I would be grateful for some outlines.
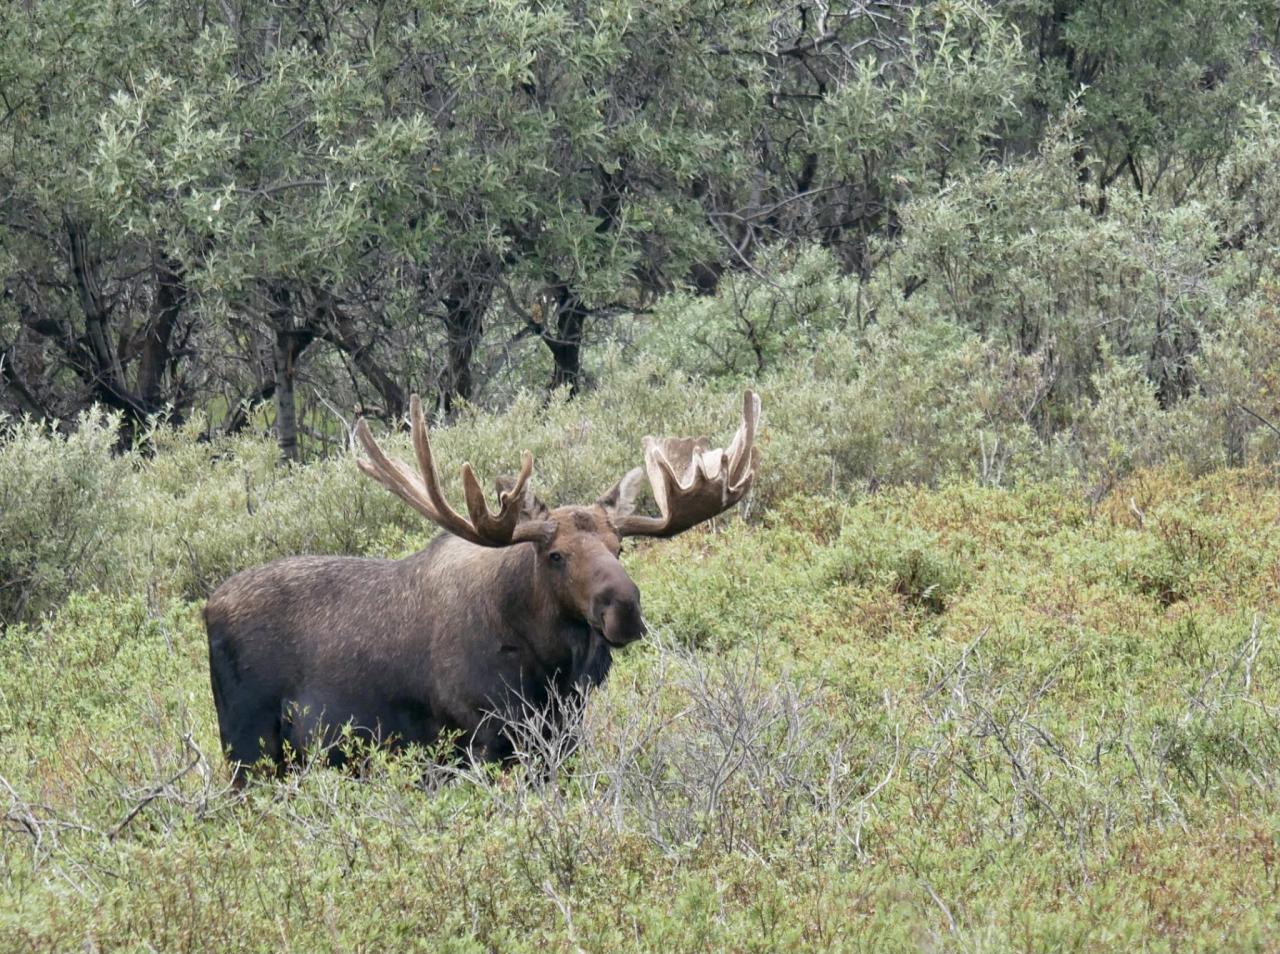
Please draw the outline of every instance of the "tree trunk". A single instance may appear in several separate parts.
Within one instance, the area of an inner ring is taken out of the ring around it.
[[[447,341],[447,368],[441,391],[441,406],[446,417],[451,417],[459,400],[468,401],[473,397],[474,385],[472,364],[475,350],[483,333],[483,319],[492,294],[492,285],[486,280],[468,274],[456,281],[441,302],[444,308],[443,320]]]
[[[588,312],[580,300],[567,285],[562,284],[556,288],[557,304],[556,326],[554,332],[544,328],[543,339],[552,353],[554,364],[550,385],[552,391],[566,385],[572,397],[579,393],[581,382],[581,358],[582,336]]]
[[[315,338],[315,329],[309,326],[294,328],[291,321],[291,297],[288,289],[278,288],[271,294],[275,305],[271,313],[272,325],[275,332],[273,354],[275,381],[276,428],[278,444],[283,458],[290,461],[298,460],[296,395],[295,391],[297,363],[302,353]]]
[[[273,356],[276,381],[274,396],[276,407],[276,431],[278,444],[283,458],[295,462],[298,458],[295,384],[295,362],[298,354],[295,350],[293,332],[288,330],[276,331]]]
[[[447,341],[447,369],[441,392],[442,409],[447,417],[451,417],[459,400],[469,401],[473,394],[472,362],[476,343],[481,333],[481,319],[467,303],[454,300],[445,300],[446,311],[444,319]]]
[[[1190,368],[1190,360],[1199,342],[1193,329],[1187,329],[1185,333],[1171,326],[1174,322],[1158,311],[1156,317],[1156,330],[1148,357],[1148,377],[1156,383],[1156,396],[1161,408],[1167,410],[1190,395],[1195,386],[1194,377]]]
[[[107,330],[109,315],[94,269],[88,246],[87,227],[67,216],[65,221],[72,271],[85,320],[86,338],[95,365],[94,372],[100,387],[117,394],[122,390],[122,373]]]
[[[66,328],[55,334],[46,325],[55,323],[38,322],[30,325],[36,330],[58,340],[77,373],[89,386],[95,399],[108,406],[125,412],[129,427],[120,437],[124,443],[137,425],[145,420],[148,410],[141,400],[126,388],[119,357],[112,345],[108,327],[110,319],[109,310],[99,285],[88,243],[88,228],[68,215],[63,220],[68,239],[69,259],[85,322],[83,341],[75,340]]]
[[[143,405],[153,412],[159,410],[163,404],[163,378],[171,357],[170,344],[175,326],[187,299],[187,290],[180,264],[162,256],[157,259],[154,270],[157,286],[152,316],[144,330],[136,382],[136,390]]]

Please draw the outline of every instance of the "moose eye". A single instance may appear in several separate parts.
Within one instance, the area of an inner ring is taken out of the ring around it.
[[[549,554],[548,558],[552,564],[562,564],[564,561],[564,555],[560,552],[554,551]]]

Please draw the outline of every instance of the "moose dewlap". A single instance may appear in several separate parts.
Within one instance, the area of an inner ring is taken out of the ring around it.
[[[504,727],[533,706],[555,721],[554,700],[598,685],[609,671],[612,651],[645,635],[638,589],[617,559],[624,536],[673,536],[724,511],[742,499],[752,484],[760,454],[754,442],[761,401],[749,390],[744,396],[741,424],[728,448],[709,448],[705,438],[644,438],[644,468],[634,468],[594,504],[547,509],[528,489],[534,461],[527,451],[515,482],[498,481],[498,510],[491,511],[471,465],[461,468],[468,516],[455,511],[442,494],[420,401],[411,398],[411,434],[418,470],[385,456],[361,419],[355,432],[369,458],[358,461],[362,470],[443,530],[424,550],[398,561],[347,557],[296,557],[243,571],[219,586],[205,606],[212,686],[222,742],[238,785],[249,767],[261,761],[283,769],[288,752],[332,741],[344,725],[363,738],[395,746],[433,743],[444,733],[456,733],[464,753],[485,760],[506,760],[513,749]],[[655,517],[633,513],[645,473],[660,513]]]

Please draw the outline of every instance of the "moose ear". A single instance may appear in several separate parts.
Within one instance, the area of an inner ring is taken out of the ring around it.
[[[549,512],[545,504],[533,494],[532,487],[526,484],[521,503],[520,522],[540,520],[546,517]],[[510,493],[516,484],[516,479],[509,476],[499,476],[495,482],[499,495]]]
[[[603,508],[613,520],[631,515],[634,512],[637,500],[643,490],[644,470],[638,467],[631,470],[597,501],[597,505]]]

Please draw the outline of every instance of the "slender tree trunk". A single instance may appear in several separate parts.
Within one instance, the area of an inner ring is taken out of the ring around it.
[[[79,364],[78,373],[90,386],[95,398],[108,406],[124,411],[130,424],[128,431],[120,436],[123,442],[135,426],[145,420],[148,410],[141,400],[126,387],[119,356],[111,341],[109,308],[99,285],[89,245],[88,228],[68,215],[63,219],[68,241],[70,263],[85,322],[84,345],[64,334],[64,352]]]
[[[467,401],[472,398],[474,390],[473,363],[474,353],[483,333],[483,319],[492,294],[492,286],[488,280],[472,274],[463,277],[456,281],[441,302],[444,308],[443,320],[447,341],[447,369],[441,392],[441,406],[446,416],[452,416],[459,400]]]
[[[276,430],[278,444],[283,458],[290,461],[298,460],[294,361],[296,356],[293,352],[292,337],[290,331],[277,331],[273,355],[276,381],[274,396],[276,407]]]
[[[1189,367],[1191,357],[1195,352],[1198,341],[1194,331],[1188,330],[1185,334],[1171,326],[1172,322],[1162,313],[1158,312],[1156,316],[1156,329],[1148,357],[1148,377],[1155,381],[1157,399],[1162,409],[1168,409],[1190,394],[1194,386],[1194,379]]]
[[[275,304],[271,316],[274,333],[273,361],[275,377],[276,430],[278,443],[283,458],[290,461],[298,460],[296,393],[296,375],[298,359],[315,338],[315,329],[309,325],[298,329],[292,326],[291,294],[284,288],[278,288],[271,294]]]
[[[170,344],[175,326],[187,299],[187,290],[180,264],[165,257],[159,257],[154,270],[157,285],[152,317],[144,329],[136,381],[136,390],[142,403],[153,412],[160,409],[162,405],[164,375],[171,358]]]
[[[118,393],[122,390],[122,373],[107,329],[109,314],[98,282],[89,250],[87,227],[67,216],[65,223],[68,239],[72,270],[85,321],[86,337],[95,365],[94,371],[101,388]]]
[[[446,301],[446,313],[444,321],[447,339],[447,364],[446,375],[441,395],[442,406],[446,416],[452,416],[458,401],[469,401],[473,394],[473,383],[472,362],[476,343],[481,333],[481,320],[469,305],[462,302]]]
[[[580,300],[567,285],[562,284],[556,288],[557,302],[556,325],[554,331],[544,330],[543,337],[553,356],[554,365],[549,388],[553,390],[566,385],[571,396],[579,394],[581,382],[581,359],[582,337],[588,312]]]

